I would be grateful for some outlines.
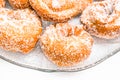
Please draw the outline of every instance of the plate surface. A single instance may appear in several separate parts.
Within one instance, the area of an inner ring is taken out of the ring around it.
[[[42,52],[39,45],[39,41],[38,43],[33,51],[26,55],[19,53],[15,53],[7,51],[0,49],[0,58],[1,58],[7,61],[20,66],[33,69],[42,71],[51,72],[68,72],[79,71],[87,69],[92,67],[100,63],[115,54],[119,51],[120,51],[120,38],[115,39],[111,40],[107,40],[94,37],[93,36],[94,40],[94,44],[92,50],[92,52],[88,59],[84,61],[79,63],[79,64],[75,66],[69,67],[60,68],[58,67],[48,60]],[[71,24],[80,25],[79,18],[79,16],[69,21]],[[43,21],[43,27],[45,27],[51,24],[51,23],[47,21]]]

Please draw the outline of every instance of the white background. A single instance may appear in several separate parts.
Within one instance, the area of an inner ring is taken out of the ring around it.
[[[55,73],[57,72],[50,73],[38,71],[30,69],[20,67],[7,62],[1,59],[0,60],[0,80],[120,80],[120,52],[118,53],[105,61],[98,65],[94,67],[83,71],[77,72],[68,72],[70,73],[59,72]]]

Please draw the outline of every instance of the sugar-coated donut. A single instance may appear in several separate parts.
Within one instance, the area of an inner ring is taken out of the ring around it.
[[[112,39],[120,36],[120,0],[104,0],[106,1],[94,2],[84,10],[81,16],[81,22],[86,25],[85,29],[92,35],[102,38],[108,39]]]
[[[5,0],[0,0],[0,8],[3,7],[5,7]]]
[[[30,9],[16,10],[12,10],[4,8],[1,8],[0,11],[0,47],[6,50],[16,52],[28,53],[29,52],[35,47],[36,42],[37,42],[42,29],[41,26],[41,22],[39,18],[38,17],[35,12]]]
[[[40,42],[41,48],[45,54],[48,58],[49,59],[58,66],[62,67],[67,66],[72,66],[87,58],[90,54],[93,43],[93,39],[92,38],[87,32],[83,30],[82,26],[76,26],[66,23],[57,23],[59,24],[51,25],[45,29],[45,30],[41,36],[40,37]]]
[[[29,6],[29,0],[8,0],[11,6],[15,9],[22,9],[30,7]]]
[[[34,9],[35,9],[39,16],[40,16],[44,19],[50,21],[59,22],[63,22],[68,21],[68,20],[82,12],[86,6],[92,2],[92,0],[29,0],[30,3],[33,8]]]

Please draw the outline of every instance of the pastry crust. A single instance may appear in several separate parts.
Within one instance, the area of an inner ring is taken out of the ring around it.
[[[89,6],[84,10],[82,15],[81,16],[81,21],[86,27],[85,26],[86,31],[87,31],[92,35],[102,38],[108,39],[112,39],[117,37],[120,36],[120,5],[119,7],[120,3],[120,0],[104,0],[106,1],[96,2],[95,2]]]
[[[0,0],[0,8],[3,7],[5,7],[5,0]]]
[[[12,10],[4,8],[1,8],[0,11],[0,47],[6,50],[16,52],[28,53],[29,52],[34,48],[36,43],[38,40],[38,38],[42,30],[41,26],[41,22],[39,18],[38,17],[35,12],[30,9],[16,10]]]
[[[22,9],[30,7],[29,6],[29,0],[8,0],[11,6],[15,9]]]
[[[51,25],[48,27],[46,29],[42,35],[40,37],[40,41],[41,47],[43,51],[48,58],[49,59],[58,66],[62,67],[65,66],[71,66],[75,65],[81,61],[87,58],[90,54],[93,43],[93,39],[92,38],[87,32],[82,29],[82,26],[76,26],[66,23],[57,23],[59,24]]]
[[[34,9],[35,9],[39,16],[40,16],[44,19],[49,21],[58,22],[63,22],[67,21],[73,17],[79,14],[84,10],[86,6],[92,2],[92,0],[29,0],[30,3],[33,8]]]

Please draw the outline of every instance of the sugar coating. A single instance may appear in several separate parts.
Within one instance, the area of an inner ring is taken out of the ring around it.
[[[40,39],[41,47],[43,51],[48,58],[49,59],[53,62],[58,66],[72,66],[87,58],[89,55],[90,54],[93,43],[93,39],[92,38],[87,32],[82,29],[82,26],[76,26],[66,23],[59,23],[55,25],[49,25],[51,26],[47,27],[43,34],[40,37]]]
[[[106,1],[94,2],[84,10],[81,16],[81,22],[86,25],[86,28],[85,28],[89,33],[98,37],[108,39],[112,39],[118,37],[120,34],[120,0],[104,0]]]
[[[29,0],[8,0],[11,6],[15,9],[22,9],[30,7],[29,6]]]
[[[30,3],[33,8],[34,9],[35,9],[39,16],[40,16],[44,19],[49,21],[58,22],[63,22],[68,21],[68,20],[82,12],[85,8],[89,4],[93,1],[91,0],[29,0]]]
[[[52,0],[52,7],[59,8],[62,6],[60,5],[59,0]]]
[[[38,36],[40,35],[41,31],[41,22],[37,15],[36,16],[35,12],[30,9],[16,10],[15,11],[13,10],[8,9],[4,8],[1,8],[0,11],[0,47],[6,50],[18,52],[27,53],[31,51],[35,46],[35,45],[38,40]]]

